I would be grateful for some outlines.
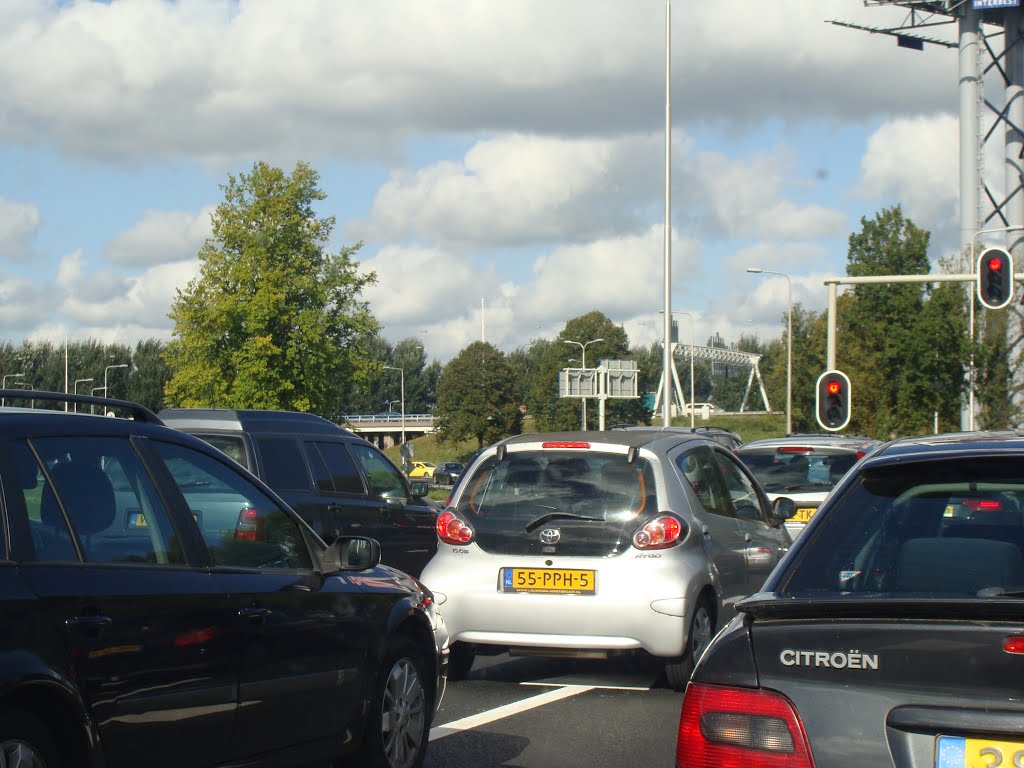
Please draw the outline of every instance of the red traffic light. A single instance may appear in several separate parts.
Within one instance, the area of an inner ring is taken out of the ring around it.
[[[988,309],[999,309],[1005,307],[1012,301],[1014,292],[1014,259],[1012,253],[1005,248],[989,247],[979,256],[977,262],[977,297],[981,304]]]
[[[838,394],[842,389],[841,385],[839,381],[832,380],[827,383],[826,387],[828,394]]]
[[[987,265],[987,269],[994,271],[1001,271],[1003,264],[1002,259],[998,257],[993,257],[988,260]]]

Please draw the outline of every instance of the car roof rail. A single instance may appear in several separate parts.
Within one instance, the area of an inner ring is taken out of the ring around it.
[[[88,395],[20,389],[0,389],[0,398],[9,399],[71,403],[122,409],[131,413],[132,419],[136,421],[163,425],[162,421],[153,411],[142,405],[131,401]]]

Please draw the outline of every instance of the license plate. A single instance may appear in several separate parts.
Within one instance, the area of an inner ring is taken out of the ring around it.
[[[817,507],[797,507],[794,516],[790,520],[794,522],[808,522],[817,510]]]
[[[501,573],[501,589],[505,592],[518,592],[564,594],[596,594],[596,572],[592,570],[543,568],[502,568]]]
[[[985,739],[942,736],[937,738],[935,768],[1013,768],[1017,766],[1024,766],[1024,742],[999,741],[992,739]]]
[[[128,519],[128,527],[148,527],[148,524],[144,515],[142,512],[130,512]]]

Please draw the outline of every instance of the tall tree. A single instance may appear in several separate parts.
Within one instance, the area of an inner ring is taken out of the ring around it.
[[[174,374],[164,390],[167,403],[180,406],[222,406],[313,411],[332,418],[341,412],[353,383],[366,373],[369,363],[361,348],[378,327],[360,293],[376,276],[360,273],[355,257],[361,243],[330,254],[327,248],[336,220],[317,215],[316,204],[327,196],[319,189],[319,174],[306,164],[298,163],[292,173],[257,162],[250,173],[231,176],[222,188],[226,197],[212,216],[213,233],[200,250],[201,275],[178,292],[169,315],[175,324],[172,341],[167,345],[167,360]]]
[[[490,344],[481,341],[471,343],[444,367],[437,388],[437,402],[434,412],[438,438],[442,443],[475,438],[479,448],[520,432],[522,419],[514,381],[513,371],[502,352]]]

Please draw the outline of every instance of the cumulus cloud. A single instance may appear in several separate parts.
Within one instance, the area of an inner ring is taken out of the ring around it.
[[[146,211],[142,219],[129,229],[118,233],[106,246],[106,254],[111,263],[128,266],[144,266],[175,262],[194,257],[207,238],[212,235],[211,215],[215,209],[212,205],[196,213],[176,211]]]
[[[35,235],[41,224],[41,216],[39,210],[34,204],[20,203],[0,198],[0,258],[7,260],[19,260],[25,258],[31,251],[31,240]]]
[[[665,18],[656,5],[608,0],[524,0],[466,6],[465,0],[396,0],[387,4],[345,0],[311,0],[287,9],[270,0],[116,0],[112,2],[18,3],[5,8],[5,24],[0,27],[0,98],[6,106],[0,136],[27,144],[46,141],[79,156],[119,162],[186,155],[209,158],[267,156],[288,148],[310,154],[337,153],[356,158],[395,150],[405,138],[436,132],[516,131],[530,126],[555,135],[647,130],[659,117]],[[863,9],[845,0],[774,0],[770,14],[752,10],[747,0],[720,0],[688,8],[673,21],[674,97],[681,121],[742,120],[752,127],[765,117],[851,119],[887,112],[908,114],[955,105],[955,56],[909,56],[887,40],[824,24],[830,18],[882,25],[897,18],[895,9]]]

